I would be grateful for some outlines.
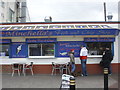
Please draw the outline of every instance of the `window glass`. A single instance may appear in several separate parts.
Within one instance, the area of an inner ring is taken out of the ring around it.
[[[37,25],[36,30],[43,29],[47,29],[49,27],[47,26],[38,26]]]
[[[8,30],[20,30],[22,27],[23,26],[13,26]]]
[[[74,28],[74,26],[72,25],[63,25],[62,28]]]
[[[52,43],[43,43],[39,44],[29,44],[29,56],[54,56],[54,44]]]
[[[9,18],[10,22],[13,22],[14,15],[14,11],[13,10],[9,8]]]
[[[7,29],[11,27],[0,27],[0,30],[9,30]]]
[[[41,45],[39,44],[30,44],[29,47],[29,56],[41,56]]]
[[[32,30],[36,27],[34,26],[25,26],[21,29],[24,30]]]
[[[76,28],[88,28],[87,25],[75,25]]]
[[[53,28],[57,29],[55,28],[61,28],[61,26],[59,25],[52,25],[48,27],[51,29],[55,29]]]
[[[105,50],[106,47],[109,47],[111,50],[111,47],[112,43],[110,42],[87,42],[86,44],[87,46],[89,55],[102,55],[104,50]]]
[[[53,56],[54,54],[54,44],[42,44],[42,56]]]
[[[5,44],[0,44],[0,56],[9,56],[9,45]]]
[[[0,2],[2,7],[4,8],[5,6],[5,2],[2,1]]]

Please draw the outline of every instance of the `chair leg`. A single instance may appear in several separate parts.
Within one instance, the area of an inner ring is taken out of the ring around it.
[[[26,75],[26,69],[23,69],[23,73],[25,77]]]
[[[64,72],[64,69],[62,69],[61,74],[65,73]]]
[[[56,74],[56,68],[55,70],[55,76]]]
[[[18,74],[20,77],[20,71],[18,69]]]
[[[14,69],[12,72],[12,78],[14,74]]]
[[[52,69],[52,71],[51,75],[53,75],[54,69]]]
[[[31,72],[33,77],[33,71],[31,67]]]
[[[66,68],[66,75],[67,73],[67,66]]]
[[[68,72],[70,75],[70,70],[68,66],[67,70],[68,68]]]
[[[60,75],[62,75],[63,71],[62,67],[61,69],[60,67]]]

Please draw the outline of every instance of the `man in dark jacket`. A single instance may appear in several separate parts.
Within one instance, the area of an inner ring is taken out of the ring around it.
[[[103,66],[104,68],[108,68],[108,74],[112,74],[111,67],[111,61],[113,60],[113,56],[111,50],[107,47],[104,53],[103,54],[102,61],[103,59]]]

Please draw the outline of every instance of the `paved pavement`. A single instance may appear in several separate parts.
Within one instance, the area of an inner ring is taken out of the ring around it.
[[[24,76],[22,75],[23,76],[18,76],[17,74],[12,77],[11,74],[2,74],[2,88],[13,88],[11,89],[5,89],[8,90],[16,90],[18,89],[16,88],[20,88],[18,90],[22,89],[20,90],[24,90],[24,89],[21,88],[25,88],[30,88],[26,90],[33,90],[31,89],[35,90],[36,89],[41,90],[42,88],[50,90],[51,87],[51,90],[58,89],[59,89],[59,88],[61,84],[61,80],[62,76],[60,75],[34,75],[35,76],[29,75]],[[89,89],[94,90],[92,89],[100,90],[98,89],[103,90],[105,89],[103,89],[104,87],[104,75],[90,75],[88,76],[83,77],[81,76],[75,77],[76,87],[77,89],[84,90]],[[108,82],[109,89],[110,87],[111,89],[109,90],[113,90],[114,87],[114,90],[118,90],[118,74],[112,74],[112,75],[108,77],[109,84]]]

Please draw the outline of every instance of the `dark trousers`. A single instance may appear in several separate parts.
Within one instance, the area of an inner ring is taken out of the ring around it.
[[[112,74],[112,71],[111,64],[109,64],[108,69],[108,74]]]
[[[104,68],[108,68],[108,74],[112,74],[112,70],[111,63],[107,64],[105,64]]]

